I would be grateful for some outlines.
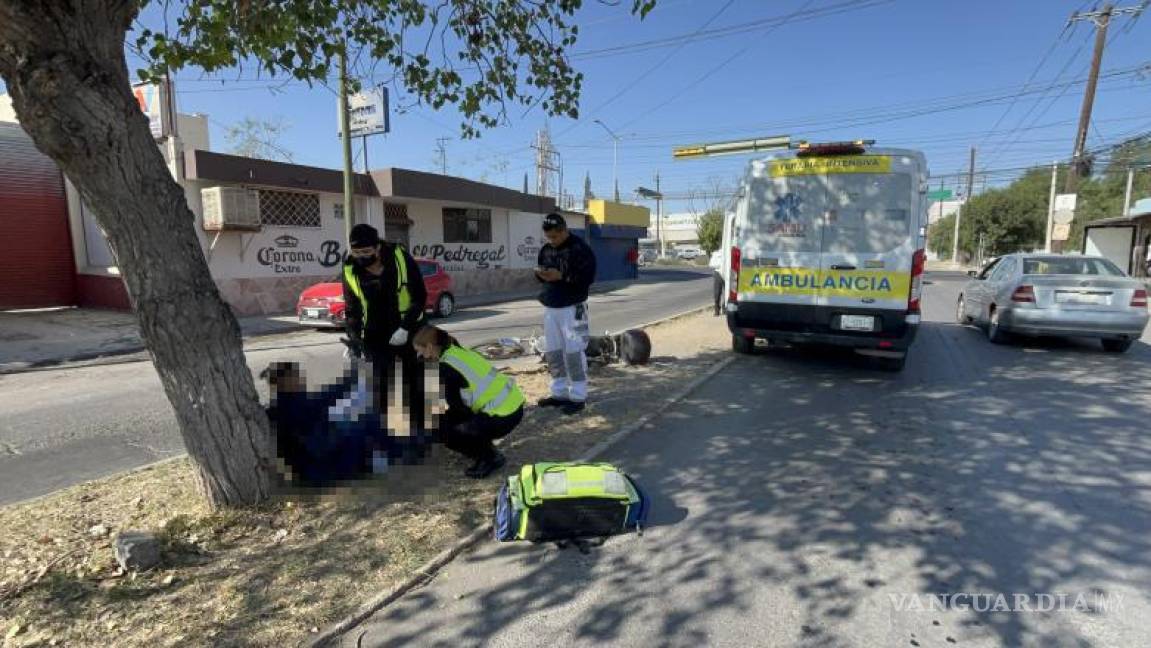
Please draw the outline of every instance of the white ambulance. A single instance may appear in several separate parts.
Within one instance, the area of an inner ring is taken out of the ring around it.
[[[927,169],[924,154],[913,150],[874,148],[869,141],[812,145],[806,144],[752,162],[742,183],[734,212],[725,220],[724,237],[726,299],[724,304],[735,352],[751,353],[758,338],[771,342],[826,344],[852,348],[892,370],[902,369],[919,324],[927,219]]]

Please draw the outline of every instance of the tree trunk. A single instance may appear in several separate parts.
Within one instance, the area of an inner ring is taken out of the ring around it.
[[[173,179],[131,90],[124,52],[125,36],[140,3],[86,0],[63,2],[0,0],[0,69],[22,125],[40,150],[52,158],[76,187],[106,233],[135,310],[141,333],[177,419],[186,448],[196,465],[202,490],[212,506],[254,505],[267,498],[270,491],[273,447],[268,423],[244,357],[238,323],[218,293],[193,227],[195,221],[181,186]]]

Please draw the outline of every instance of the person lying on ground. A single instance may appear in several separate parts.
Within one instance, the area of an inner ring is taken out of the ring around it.
[[[260,375],[269,382],[270,404],[267,411],[276,438],[277,454],[287,469],[289,481],[294,485],[317,487],[365,477],[373,471],[373,456],[387,451],[389,445],[368,384],[363,382],[370,372],[349,373],[341,380],[316,390],[310,389],[297,362],[273,362]]]
[[[466,456],[475,462],[464,472],[469,477],[483,479],[506,464],[506,457],[494,447],[493,441],[506,436],[523,420],[525,397],[511,378],[499,372],[480,354],[464,347],[445,331],[433,326],[427,326],[417,331],[414,342],[417,353],[426,361],[438,361],[441,393],[448,407],[438,418],[436,429],[438,440],[450,449]]]

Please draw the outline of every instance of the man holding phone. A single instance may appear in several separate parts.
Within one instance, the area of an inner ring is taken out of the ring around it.
[[[539,300],[545,308],[544,323],[545,344],[544,355],[552,377],[550,396],[539,400],[538,405],[544,407],[558,407],[569,416],[584,410],[588,390],[586,348],[590,333],[587,303],[588,294],[596,273],[596,260],[593,251],[581,238],[570,233],[563,217],[555,212],[545,216],[542,227],[546,243],[539,252],[535,274],[542,285]]]

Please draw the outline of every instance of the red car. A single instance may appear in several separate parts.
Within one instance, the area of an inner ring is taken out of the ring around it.
[[[341,281],[318,283],[303,291],[299,298],[297,306],[297,314],[301,324],[317,327],[343,327],[345,323],[344,316],[345,306]],[[455,309],[452,278],[444,269],[442,265],[434,261],[417,260],[427,293],[426,310],[440,317],[447,317],[453,313]]]

